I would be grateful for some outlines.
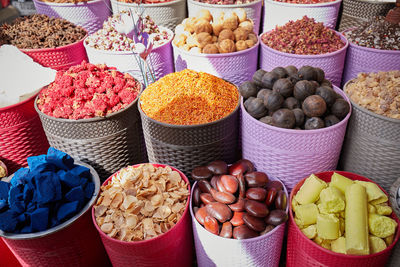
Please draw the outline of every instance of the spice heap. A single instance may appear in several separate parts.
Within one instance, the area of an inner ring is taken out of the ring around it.
[[[8,175],[8,171],[6,166],[0,159],[0,178],[6,177]]]
[[[262,122],[276,127],[301,130],[301,129],[310,130],[328,127],[338,123],[346,117],[350,110],[350,104],[334,91],[330,81],[326,80],[324,71],[319,68],[314,68],[310,66],[303,66],[299,70],[293,66],[287,66],[286,68],[280,67],[276,67],[272,71],[267,72],[261,69],[254,73],[253,80],[247,81],[240,85],[239,90],[244,99],[244,107],[249,114]]]
[[[46,2],[61,3],[74,3],[87,2],[92,1],[90,0],[41,0],[39,1]]]
[[[335,1],[337,0],[274,0],[274,1],[286,3],[299,4],[315,4],[331,2]]]
[[[184,212],[189,194],[188,188],[188,184],[183,180],[178,172],[174,171],[169,167],[155,167],[151,164],[142,164],[137,167],[130,166],[123,169],[114,175],[109,183],[101,187],[101,194],[94,208],[95,212],[96,222],[102,231],[109,236],[124,241],[138,241],[151,239],[170,230],[180,219]]]
[[[9,183],[0,181],[0,229],[6,232],[13,233],[29,233],[42,231],[56,226],[66,221],[81,211],[88,201],[92,198],[95,188],[90,171],[87,167],[74,164],[74,160],[70,156],[63,152],[50,147],[46,155],[35,156],[27,158],[29,168],[22,168],[15,172],[13,177]]]
[[[169,74],[160,79],[154,83],[149,85],[142,94],[140,100],[140,106],[146,115],[155,120],[166,123],[178,125],[191,125],[207,123],[215,121],[224,118],[234,111],[238,104],[239,98],[239,94],[237,89],[233,84],[207,73],[186,69],[182,71]]]
[[[355,29],[351,30],[345,32],[345,36],[347,37],[349,41],[357,45],[365,47],[378,49],[385,50],[400,50],[400,23],[391,23],[386,21],[384,17],[379,16],[379,17],[372,18],[361,25]]]
[[[221,12],[219,16],[213,18],[209,11],[204,9],[200,10],[195,17],[190,17],[182,21],[182,24],[176,25],[174,43],[177,47],[183,48],[184,50],[196,53],[214,54],[221,53],[230,53],[247,49],[253,47],[258,41],[257,35],[253,31],[254,24],[247,16],[245,10],[241,8],[237,8],[230,13]]]
[[[135,42],[124,34],[118,32],[116,28],[116,24],[123,23],[122,15],[130,17],[125,19],[131,20],[131,13],[123,10],[123,12],[115,14],[107,19],[103,24],[103,28],[99,30],[95,33],[89,36],[85,41],[88,46],[101,50],[116,51],[130,51],[135,48]],[[161,46],[171,40],[172,36],[169,31],[158,27],[150,17],[151,16],[146,16],[142,22],[142,31],[148,33],[150,38],[153,42],[153,49]]]
[[[0,26],[0,45],[9,44],[16,46],[21,49],[54,48],[71,44],[83,39],[87,33],[86,30],[79,26],[77,26],[64,19],[56,18],[51,18],[45,15],[39,14],[35,14],[33,15],[18,18],[11,24],[4,24]]]
[[[273,30],[262,35],[261,40],[268,46],[279,51],[292,54],[305,55],[316,55],[330,53],[339,50],[345,46],[345,44],[340,37],[335,31],[324,26],[322,22],[315,22],[315,19],[305,16],[301,19],[296,21],[290,21],[282,26],[278,26]]]
[[[292,208],[295,214],[294,219],[297,225],[307,238],[311,239],[319,245],[334,252],[352,255],[367,255],[380,252],[390,245],[393,241],[397,226],[397,222],[388,216],[392,214],[392,210],[388,203],[388,197],[375,183],[362,181],[354,181],[337,173],[333,173],[330,184],[313,175],[309,176],[294,197],[292,201]]]
[[[144,4],[152,4],[165,3],[170,2],[175,0],[119,0],[117,1],[127,3]]]
[[[257,0],[194,0],[203,3],[219,5],[237,5],[250,3],[255,1]]]
[[[243,159],[228,167],[226,163],[222,161],[214,161],[205,166],[196,167],[192,172],[192,179],[197,180],[197,186],[194,190],[193,195],[193,211],[198,222],[205,227],[205,229],[214,234],[225,238],[246,239],[255,237],[266,234],[288,219],[286,211],[287,205],[287,196],[280,181],[269,181],[268,177],[265,173],[255,171],[254,166],[250,161]]]
[[[54,82],[40,92],[37,102],[38,108],[44,113],[52,117],[70,119],[84,119],[96,117],[103,117],[126,107],[136,99],[140,91],[141,87],[140,83],[128,74],[124,74],[112,68],[105,65],[95,65],[83,61],[80,65],[72,66],[66,71],[58,71]]]
[[[362,73],[358,74],[358,77],[351,82],[347,84],[345,90],[351,100],[357,104],[377,114],[397,119],[400,119],[400,70],[395,71],[372,73]]]

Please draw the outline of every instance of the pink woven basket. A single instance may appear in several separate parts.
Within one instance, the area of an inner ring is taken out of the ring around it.
[[[173,44],[175,71],[180,71],[184,69],[191,69],[197,71],[207,72],[208,73],[224,79],[238,86],[245,81],[251,80],[254,73],[257,69],[258,55],[258,47],[260,42],[258,41],[256,45],[248,49],[237,52],[218,54],[196,54],[188,52],[181,48],[179,48]]]
[[[305,65],[309,65],[314,67],[318,67],[324,70],[326,78],[332,82],[335,86],[340,86],[346,56],[346,52],[349,44],[347,40],[342,33],[336,32],[345,43],[344,47],[337,51],[330,53],[318,55],[299,55],[282,52],[271,48],[262,42],[261,37],[264,33],[259,36],[259,42],[261,43],[260,56],[260,67],[265,70],[269,71],[276,67],[280,66],[284,66],[293,65],[297,67],[300,67]]]
[[[150,266],[177,267],[188,267],[192,265],[193,255],[193,243],[192,232],[190,227],[189,202],[189,196],[188,198],[184,213],[179,221],[167,232],[149,240],[127,242],[112,238],[107,235],[101,230],[97,224],[94,212],[94,208],[92,208],[92,220],[100,236],[113,266],[115,267],[138,266]],[[177,171],[181,177],[188,185],[190,193],[190,186],[189,181],[183,173],[177,169],[170,166],[172,170]],[[114,174],[103,183],[103,186],[109,183],[115,174]],[[160,164],[152,164],[156,167],[165,167],[168,165]],[[133,167],[139,166],[135,164]]]
[[[86,2],[72,3],[64,3],[46,2],[39,0],[33,0],[36,10],[38,14],[44,14],[50,17],[63,18],[77,25],[81,26],[87,30],[89,34],[93,33],[102,27],[103,23],[111,14],[111,9],[110,0],[91,0]]]
[[[301,130],[287,129],[271,126],[261,122],[250,116],[243,106],[243,98],[241,104],[241,117],[242,149],[243,157],[253,162],[257,170],[265,172],[271,177],[280,179],[290,191],[296,185],[298,181],[311,173],[336,169],[348,121],[352,111],[340,122],[332,126],[320,129],[312,130]],[[334,90],[350,103],[349,99],[342,90],[334,86]]]
[[[235,267],[246,266],[259,267],[263,266],[274,267],[279,266],[280,258],[286,223],[281,224],[268,233],[258,237],[248,239],[240,240],[224,238],[213,234],[207,231],[197,220],[194,215],[192,208],[190,209],[197,259],[197,263],[199,267],[218,266],[224,266]],[[197,181],[193,187],[190,206],[193,207],[192,201],[194,189],[197,185]],[[283,188],[287,196],[288,194],[285,185]]]
[[[310,267],[333,266],[331,267],[340,266],[367,267],[378,267],[385,266],[388,261],[394,247],[398,241],[400,236],[400,232],[398,227],[392,244],[382,251],[377,253],[362,256],[354,255],[348,255],[334,252],[326,249],[318,245],[304,235],[296,224],[293,217],[292,207],[290,207],[289,216],[289,224],[287,250],[287,257],[286,266],[289,267],[305,266]],[[349,172],[337,171],[338,173],[343,175],[350,179],[372,182],[373,181],[359,175]],[[333,173],[334,172],[322,172],[315,175],[324,181],[329,182]],[[296,185],[291,194],[289,203],[292,203],[293,198],[305,180],[305,178]],[[399,220],[393,212],[391,216],[399,225]],[[386,195],[387,193],[381,188]]]
[[[0,160],[4,162],[9,170],[10,175],[11,174],[20,168],[27,166],[26,158],[30,156],[45,154],[49,146],[48,142],[41,124],[39,117],[34,108],[34,101],[37,94],[36,94],[31,97],[17,104],[1,108],[0,109]]]

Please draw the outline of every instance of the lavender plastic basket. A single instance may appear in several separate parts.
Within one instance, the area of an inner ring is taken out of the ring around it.
[[[194,190],[197,186],[197,181],[192,188],[191,195],[190,211],[191,215],[197,260],[198,267],[207,267],[211,266],[226,267],[238,267],[243,266],[260,267],[262,266],[275,267],[279,266],[281,252],[286,223],[280,225],[276,227],[270,232],[261,236],[249,239],[240,240],[224,238],[213,234],[207,231],[197,220],[194,215],[192,199]],[[288,197],[288,194],[285,185],[283,188]]]
[[[336,0],[332,2],[325,3],[309,4],[299,4],[278,2],[273,0],[264,0],[264,14],[263,31],[265,32],[274,29],[276,25],[280,26],[285,24],[291,20],[296,20],[301,18],[306,15],[311,18],[313,18],[318,22],[323,22],[325,26],[330,28],[335,29],[337,21],[339,11],[342,0]]]
[[[315,67],[318,67],[324,70],[326,79],[330,80],[335,86],[340,86],[346,56],[346,52],[349,44],[347,40],[343,34],[336,32],[345,43],[345,46],[335,52],[317,55],[299,55],[282,52],[271,48],[262,42],[261,37],[264,33],[259,36],[259,41],[261,45],[260,54],[260,67],[265,70],[269,71],[278,66],[284,66],[293,65],[297,67],[308,65]]]
[[[94,0],[85,2],[73,3],[63,3],[45,2],[38,0],[33,0],[37,13],[46,15],[50,17],[62,18],[67,20],[77,25],[81,26],[87,30],[89,34],[93,33],[102,27],[103,23],[111,14],[110,4],[110,0]]]
[[[344,139],[346,128],[351,112],[341,121],[337,124],[326,128],[314,130],[301,130],[287,129],[271,126],[261,122],[250,116],[243,106],[243,98],[241,104],[241,119],[242,147],[243,157],[253,162],[257,170],[267,173],[270,177],[280,179],[290,191],[303,178],[312,173],[333,170],[336,168]],[[334,90],[350,103],[349,99],[342,90],[335,86]]]
[[[238,86],[245,81],[251,80],[254,73],[257,69],[258,55],[258,48],[260,41],[258,41],[256,45],[248,49],[237,52],[218,54],[195,54],[178,47],[173,44],[175,70],[180,71],[184,69],[191,69],[197,71],[207,72],[208,73],[224,79]]]

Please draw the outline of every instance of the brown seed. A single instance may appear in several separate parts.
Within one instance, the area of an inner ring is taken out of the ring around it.
[[[268,224],[277,226],[278,225],[286,221],[287,221],[288,217],[287,213],[285,211],[281,210],[272,210],[269,214],[265,219],[265,222]]]
[[[266,234],[271,231],[275,228],[273,225],[267,225],[265,229],[259,234],[262,235]]]
[[[205,180],[201,180],[197,182],[199,188],[202,193],[210,193],[210,189],[212,188],[211,184],[207,181]]]
[[[249,214],[253,216],[262,218],[267,216],[269,212],[268,208],[267,208],[266,204],[257,201],[251,200],[246,200],[245,203],[245,209]]]
[[[203,166],[199,166],[199,167],[194,168],[191,173],[191,175],[192,179],[197,181],[199,180],[203,180],[210,179],[213,175],[213,174],[207,167]]]
[[[223,161],[213,161],[207,165],[207,167],[213,174],[218,175],[226,174],[228,171],[228,165]]]
[[[240,225],[242,226],[238,226],[233,229],[233,237],[236,239],[246,239],[256,237],[259,235],[257,232],[249,228],[245,225]]]
[[[277,190],[278,191],[283,189],[283,186],[281,182],[277,181],[269,181],[267,185],[268,190],[270,188],[276,188]]]
[[[230,221],[233,226],[237,226],[242,225],[244,224],[243,217],[245,213],[246,212],[234,212],[232,217]]]
[[[218,189],[217,186],[217,182],[220,177],[219,175],[216,175],[212,177],[210,181],[210,183],[212,187],[212,188],[217,189]]]
[[[277,196],[275,200],[275,208],[278,209],[282,210],[286,210],[287,202],[287,197],[284,191],[282,190],[280,190],[277,194]]]
[[[243,174],[238,174],[237,177],[239,184],[239,197],[244,198],[245,198],[246,186],[245,178],[244,178]]]
[[[239,198],[237,202],[233,204],[227,206],[233,211],[244,211],[244,207],[245,201],[243,198]]]
[[[222,175],[220,179],[221,182],[226,191],[233,194],[237,191],[239,184],[238,180],[234,176],[230,175]]]
[[[268,177],[265,173],[261,172],[250,172],[252,173],[248,173],[245,175],[245,179],[247,183],[248,187],[263,187],[267,185],[268,181]]]
[[[264,188],[249,188],[246,192],[246,197],[249,199],[258,201],[262,201],[266,198],[267,192]]]
[[[235,196],[233,194],[226,192],[219,192],[214,189],[212,189],[211,192],[213,198],[217,201],[224,204],[231,204],[235,202],[236,200]]]
[[[204,225],[204,220],[207,215],[206,207],[201,207],[203,208],[199,208],[195,213],[195,217],[200,224]]]
[[[207,214],[215,218],[222,223],[231,219],[232,217],[232,212],[230,208],[226,205],[218,202],[213,202],[211,203],[206,205]]]
[[[277,193],[277,189],[273,187],[269,189],[267,195],[266,200],[265,202],[268,207],[270,207],[275,201],[275,200]]]
[[[210,216],[206,216],[204,221],[204,225],[205,229],[212,233],[216,235],[218,235],[219,231],[219,225],[216,219]]]
[[[216,181],[217,190],[221,192],[226,192],[226,190],[221,181],[221,177],[223,176],[220,176]]]
[[[195,187],[193,191],[193,202],[195,206],[199,206],[200,204],[201,199],[200,198],[200,192],[201,194],[199,187]]]
[[[227,222],[223,223],[219,236],[220,235],[221,237],[230,238],[232,237],[232,224],[230,222]]]
[[[205,204],[207,205],[208,204],[216,201],[211,194],[207,193],[201,193],[200,196],[201,201]]]
[[[247,213],[245,215],[244,213],[243,219],[244,223],[251,229],[259,232],[264,230],[266,226],[266,224],[263,219],[252,216]]]
[[[246,173],[248,169],[248,165],[244,162],[239,161],[233,164],[229,167],[229,174],[232,175],[237,176],[238,174],[242,174]]]

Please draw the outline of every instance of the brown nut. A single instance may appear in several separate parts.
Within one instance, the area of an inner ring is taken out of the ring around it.
[[[223,29],[229,29],[233,31],[238,27],[239,23],[239,21],[237,15],[233,14],[226,16],[224,16],[223,27]]]
[[[200,48],[204,48],[207,44],[211,44],[212,42],[212,37],[209,33],[205,32],[202,32],[196,35],[196,39],[198,43],[198,47]]]
[[[239,24],[239,27],[244,28],[250,33],[252,33],[254,28],[254,25],[252,21],[248,20],[244,21]]]
[[[206,32],[210,34],[212,34],[213,30],[212,26],[209,21],[208,21],[204,19],[200,19],[195,23],[194,27],[195,33],[198,34],[202,32]]]
[[[246,41],[240,40],[241,41],[237,41],[236,44],[236,51],[239,51],[246,50],[248,47],[246,43]]]
[[[209,22],[212,21],[213,18],[209,10],[207,9],[200,9],[196,14],[196,16],[195,17],[199,19],[203,19]]]
[[[231,53],[236,51],[236,47],[234,41],[230,40],[231,39],[226,39],[219,42],[219,49],[220,53]]]
[[[249,33],[251,34],[248,34],[248,40],[252,40],[254,43],[255,45],[258,41],[258,37],[253,33]]]
[[[215,44],[208,44],[203,48],[202,53],[207,54],[218,54],[219,52],[218,46]]]
[[[232,228],[233,228],[231,223],[230,222],[227,222],[223,223],[219,236],[220,235],[221,237],[230,238],[232,237],[232,231],[233,233]]]
[[[204,222],[204,226],[206,230],[216,235],[220,234],[219,233],[219,225],[216,219],[210,216],[206,216]]]
[[[240,27],[236,29],[233,32],[235,39],[235,41],[243,40],[243,41],[248,39],[249,32],[248,34],[248,31],[244,28]]]
[[[221,31],[218,38],[218,41],[221,42],[222,40],[229,39],[233,41],[235,40],[234,32],[229,29],[225,29]]]

